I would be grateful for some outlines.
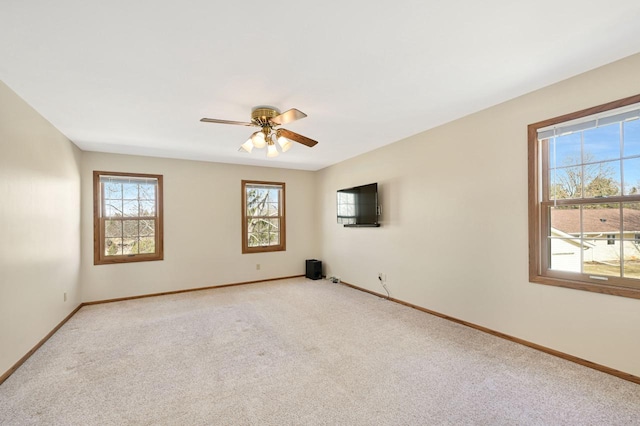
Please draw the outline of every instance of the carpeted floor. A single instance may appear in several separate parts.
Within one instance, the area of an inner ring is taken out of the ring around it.
[[[537,425],[640,425],[640,386],[338,284],[301,278],[84,307],[0,387],[0,425],[55,424],[66,425],[155,424],[206,425],[318,425],[426,424]]]

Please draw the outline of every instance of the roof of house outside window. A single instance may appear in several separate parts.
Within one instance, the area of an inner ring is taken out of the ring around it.
[[[583,227],[585,233],[601,233],[616,234],[620,232],[620,220],[619,209],[614,208],[610,209],[585,209],[583,211]],[[568,234],[576,234],[580,233],[579,209],[554,209],[552,213],[552,227]],[[625,220],[625,233],[640,233],[640,210],[624,208],[623,213]]]

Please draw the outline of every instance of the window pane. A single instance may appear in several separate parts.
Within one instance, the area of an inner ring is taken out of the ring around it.
[[[105,223],[105,237],[122,237],[122,221],[118,220],[106,220]]]
[[[140,184],[139,187],[139,199],[142,200],[155,200],[155,191],[156,185],[152,184]]]
[[[550,269],[554,270],[572,272],[581,272],[581,251],[582,243],[580,239],[580,211],[579,206],[549,207],[549,220],[550,226],[547,231],[550,260]]]
[[[583,269],[584,273],[610,276],[620,276],[620,270],[621,248],[620,244],[608,244],[608,240],[611,235],[619,236],[620,232],[621,219],[620,206],[617,202],[609,204],[594,204],[582,206],[582,226],[583,230],[582,234],[584,246],[583,259]]]
[[[550,238],[550,269],[560,271],[574,272],[579,273],[581,270],[581,248],[580,240],[576,238],[571,239],[565,238]]]
[[[122,185],[123,187],[123,198],[126,199],[133,200],[137,200],[138,198],[138,184],[134,183],[127,183]]]
[[[280,234],[278,233],[271,233],[270,235],[270,239],[269,244],[272,245],[278,245],[280,242]]]
[[[271,232],[275,232],[278,230],[279,226],[280,220],[276,218],[277,219],[268,219],[268,223],[269,229]]]
[[[585,165],[584,171],[584,176],[585,186],[584,190],[586,198],[590,198],[611,196],[620,195],[621,191],[620,166],[620,161],[609,162]]]
[[[122,185],[119,183],[111,183],[107,182],[104,184],[105,198],[110,199],[121,199],[122,197]]]
[[[624,129],[624,156],[626,157],[634,155],[640,155],[640,119],[630,121],[623,123]]]
[[[612,160],[620,157],[620,124],[617,123],[609,125],[595,128],[584,131],[584,152],[583,157],[585,163],[596,161]]]
[[[135,220],[124,220],[123,223],[123,237],[126,238],[137,238],[139,234],[139,229],[138,227],[139,221]]]
[[[261,220],[250,220],[249,227],[249,231],[250,237],[253,241],[254,245],[259,246],[263,245],[267,245],[269,240],[269,229],[268,225],[265,221]]]
[[[550,207],[550,222],[551,228],[548,234],[549,236],[564,237],[574,236],[579,237],[581,228],[580,225],[580,211],[578,206],[568,206],[566,207]]]
[[[247,228],[250,233],[257,232],[259,232],[264,229],[264,222],[260,219],[249,218],[248,220],[247,218],[248,224],[248,228]]]
[[[122,217],[122,200],[105,200],[104,211],[104,216],[108,218],[111,217]]]
[[[264,238],[258,234],[253,233],[249,233],[248,236],[248,246],[251,247],[256,247],[265,245],[267,245],[262,242],[264,242]]]
[[[269,201],[279,203],[280,201],[280,190],[276,188],[274,188],[269,190]]]
[[[623,237],[624,239],[622,244],[624,264],[623,265],[623,275],[627,278],[640,279],[640,202],[628,203],[623,204]]]
[[[138,217],[139,215],[139,202],[136,200],[124,200],[123,203],[124,212],[124,216],[129,217]]]
[[[640,279],[640,261],[636,258],[635,260],[632,256],[628,257],[625,255],[624,269],[623,273],[626,278]]]
[[[105,238],[105,255],[107,256],[122,255],[122,238]]]
[[[640,232],[640,201],[635,203],[623,203],[623,229],[625,234],[624,238],[629,239],[634,239],[634,235]]]
[[[140,216],[147,217],[151,216],[155,216],[155,201],[141,201],[139,202],[140,212]]]
[[[155,252],[155,239],[152,237],[141,237],[138,242],[136,248],[138,253],[141,254],[150,254]]]
[[[549,188],[556,192],[550,194],[550,199],[561,199],[582,198],[582,166],[572,167],[559,169],[555,171],[555,175],[552,171],[551,178],[551,184]]]
[[[278,203],[273,203],[269,202],[267,206],[268,210],[268,216],[278,216],[279,214],[279,207]]]
[[[561,136],[555,138],[555,153],[554,151],[553,138],[551,141],[549,151],[550,159],[549,163],[551,168],[568,166],[580,164],[581,162],[581,133],[572,133],[572,134]]]
[[[624,238],[623,245],[624,267],[623,275],[628,278],[640,279],[640,203],[625,203],[623,206],[623,228],[624,232],[623,237]]]
[[[146,236],[154,236],[155,234],[155,220],[140,220],[139,223],[139,234],[141,237]]]
[[[134,251],[134,249],[137,249],[137,238],[128,238],[124,237],[122,241],[123,245],[122,246],[122,254],[125,255],[133,254],[137,254],[137,251]]]
[[[625,190],[624,195],[635,195],[640,193],[640,158],[636,158],[632,159],[628,159],[623,161],[624,173],[624,184]]]

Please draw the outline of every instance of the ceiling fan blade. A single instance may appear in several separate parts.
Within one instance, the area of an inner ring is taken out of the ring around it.
[[[318,142],[316,141],[296,133],[285,129],[278,129],[278,133],[285,138],[302,144],[311,147],[315,146]]]
[[[212,123],[225,124],[237,125],[248,126],[257,126],[253,123],[249,122],[244,122],[234,121],[215,119],[207,118],[203,118],[199,121],[204,122]]]
[[[270,121],[277,125],[281,125],[289,123],[294,121],[300,119],[307,117],[307,115],[298,109],[292,108],[274,117]]]

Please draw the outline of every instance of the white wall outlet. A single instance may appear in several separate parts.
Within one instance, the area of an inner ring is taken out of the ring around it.
[[[260,270],[261,269],[261,265],[260,264],[256,264],[256,270]]]
[[[63,301],[66,302],[67,300],[67,294],[65,291],[63,294]]]
[[[386,274],[382,273],[378,273],[378,278],[379,280],[384,282],[385,280],[386,282]]]

